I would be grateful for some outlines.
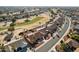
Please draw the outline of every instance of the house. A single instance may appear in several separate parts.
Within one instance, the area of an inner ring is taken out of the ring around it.
[[[79,47],[79,43],[76,41],[74,40],[72,40],[68,42],[68,44],[70,47],[74,47],[75,48]]]

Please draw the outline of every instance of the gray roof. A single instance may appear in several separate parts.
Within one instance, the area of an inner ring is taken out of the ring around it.
[[[79,24],[75,26],[75,29],[79,29]]]
[[[77,41],[73,40],[72,39],[69,43],[68,42],[69,46],[73,47],[71,46],[75,47],[79,47],[79,43]]]

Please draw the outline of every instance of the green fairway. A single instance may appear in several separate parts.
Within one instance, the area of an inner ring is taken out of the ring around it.
[[[18,27],[26,25],[29,25],[34,23],[44,18],[42,17],[37,17],[33,19],[28,22],[18,23],[20,24],[15,24],[14,28],[15,26],[15,28]],[[9,28],[7,27],[2,26],[4,27],[0,27],[0,31],[7,29]]]

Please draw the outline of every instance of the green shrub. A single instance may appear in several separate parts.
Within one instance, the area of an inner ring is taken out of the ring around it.
[[[29,22],[31,21],[27,19],[26,21],[25,19],[25,22]]]
[[[14,26],[16,24],[12,23],[11,22],[10,26]]]
[[[15,31],[14,26],[10,26],[8,29],[8,31],[14,31],[14,29]]]

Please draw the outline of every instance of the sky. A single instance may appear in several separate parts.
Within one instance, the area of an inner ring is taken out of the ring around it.
[[[0,0],[0,6],[79,6],[79,0]]]

